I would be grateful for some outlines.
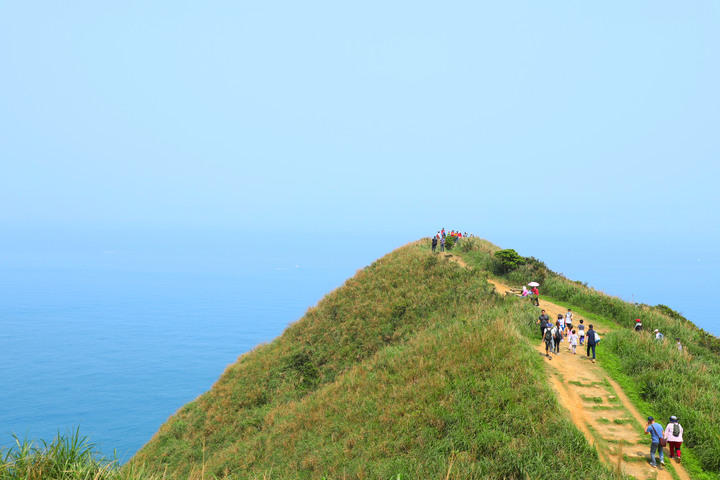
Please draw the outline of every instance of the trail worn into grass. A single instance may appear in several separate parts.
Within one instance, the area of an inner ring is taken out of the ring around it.
[[[575,355],[569,352],[568,341],[561,343],[560,354],[545,362],[549,380],[567,414],[595,448],[603,461],[626,474],[639,479],[670,479],[691,480],[685,468],[666,457],[666,466],[655,469],[649,465],[650,436],[643,432],[647,421],[634,406],[618,384],[609,377],[602,367],[602,346],[597,347],[597,363],[592,363],[586,354],[586,346],[579,346]],[[541,297],[538,315],[543,308],[552,321],[565,314],[567,309],[551,302],[545,301]],[[510,287],[492,278],[488,281],[494,285],[497,292],[503,294],[513,294]],[[538,327],[536,349],[539,355],[545,356],[545,345],[540,339],[540,332]],[[445,258],[467,267],[463,259],[446,253]],[[601,335],[614,327],[604,324],[598,329]],[[579,318],[574,318],[574,326],[579,325]]]
[[[597,363],[593,363],[586,355],[586,346],[578,346],[576,355],[570,354],[568,341],[561,343],[560,355],[552,355],[552,360],[545,361],[550,381],[561,403],[574,423],[584,434],[590,443],[596,447],[602,459],[610,465],[638,479],[672,479],[691,480],[687,471],[666,456],[666,466],[656,469],[649,465],[650,436],[643,432],[647,421],[633,405],[617,383],[608,376],[602,367],[602,343],[597,348]],[[558,305],[540,299],[540,309],[544,309],[551,319],[556,319],[559,314],[563,314],[568,310]],[[538,328],[536,349],[539,355],[545,355],[545,347]],[[510,292],[510,287],[490,278],[498,293]],[[573,323],[577,326],[579,319],[575,318]],[[671,475],[670,469],[674,470],[675,476]]]

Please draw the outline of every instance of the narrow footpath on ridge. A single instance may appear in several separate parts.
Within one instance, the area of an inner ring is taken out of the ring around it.
[[[552,360],[545,362],[549,380],[561,404],[567,411],[575,425],[583,432],[590,444],[595,446],[604,462],[638,479],[673,479],[667,468],[671,463],[676,475],[682,480],[690,480],[688,473],[681,465],[668,458],[668,449],[664,448],[666,465],[656,469],[649,465],[650,436],[643,433],[647,420],[634,406],[618,384],[609,377],[602,367],[602,343],[597,348],[597,363],[592,363],[586,355],[586,346],[578,346],[575,356],[569,350],[568,340],[561,344],[559,355],[552,355]],[[552,321],[565,314],[568,309],[541,299],[539,310],[543,308]],[[511,288],[493,279],[489,279],[498,293],[504,294]],[[545,344],[540,340],[539,327],[536,348],[539,354],[545,356]],[[607,325],[603,325],[600,334],[608,331]],[[577,327],[578,318],[573,324]]]
[[[640,480],[650,479],[669,480],[676,478],[683,480],[692,480],[686,470],[668,457],[668,448],[664,448],[666,466],[658,465],[659,469],[649,466],[650,436],[644,433],[646,418],[635,407],[619,385],[611,379],[602,367],[602,344],[597,347],[597,363],[592,363],[586,355],[586,346],[578,346],[575,356],[569,350],[569,344],[566,340],[561,345],[559,355],[552,355],[552,360],[545,362],[548,378],[562,407],[566,409],[573,422],[597,450],[602,460],[615,469]],[[543,308],[552,321],[566,313],[567,309],[551,302],[543,300],[541,295],[538,316]],[[511,291],[510,287],[490,277],[488,280],[502,296]],[[545,358],[545,345],[540,339],[539,328],[535,350]],[[466,268],[470,268],[462,259],[454,255],[446,254],[446,258]],[[597,333],[601,335],[613,328],[605,323]],[[667,468],[671,462],[675,477]],[[580,318],[575,318],[576,327]]]

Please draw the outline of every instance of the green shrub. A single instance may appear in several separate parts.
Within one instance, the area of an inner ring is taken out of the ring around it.
[[[504,275],[516,269],[525,263],[524,258],[517,253],[514,249],[507,249],[494,252],[494,256],[498,261],[496,265],[497,273],[501,275]]]
[[[455,246],[456,242],[456,238],[452,236],[449,235],[445,237],[446,244],[445,242],[445,249],[449,251]]]

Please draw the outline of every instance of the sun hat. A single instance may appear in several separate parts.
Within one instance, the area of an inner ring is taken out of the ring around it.
[[[654,332],[659,332],[659,330],[657,329],[655,329]]]
[[[641,322],[641,320],[639,319],[634,320],[637,322]]]
[[[654,417],[653,416],[649,416],[648,419],[648,421],[654,421]]]

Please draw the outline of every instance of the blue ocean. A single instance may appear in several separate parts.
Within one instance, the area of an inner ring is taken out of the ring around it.
[[[416,238],[328,235],[188,234],[184,232],[142,233],[30,233],[5,237],[0,245],[0,348],[2,388],[0,392],[0,446],[11,446],[13,433],[21,439],[49,439],[77,428],[110,457],[114,450],[121,461],[129,459],[177,409],[209,389],[228,365],[258,344],[272,340],[325,295],[376,258]],[[705,329],[720,335],[720,321],[711,308],[712,275],[720,266],[719,242],[636,242],[604,240],[578,242],[573,249],[558,241],[530,242],[511,236],[489,240],[545,261],[549,267],[623,299],[653,304],[663,303],[677,310]]]

